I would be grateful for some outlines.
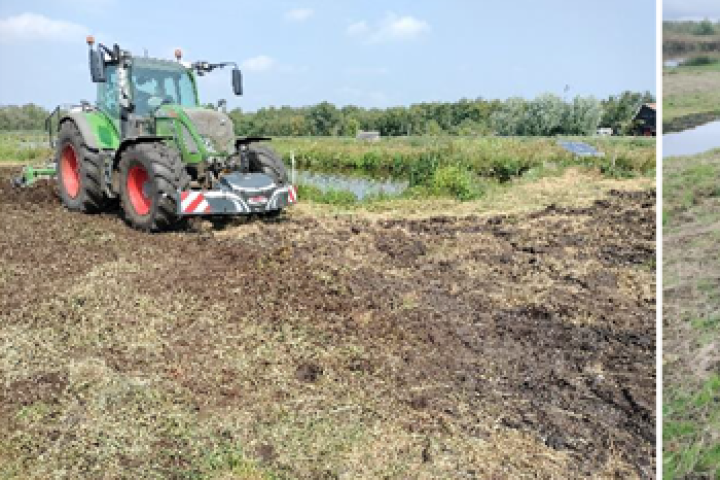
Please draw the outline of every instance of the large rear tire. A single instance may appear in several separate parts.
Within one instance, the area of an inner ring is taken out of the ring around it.
[[[59,130],[55,158],[59,191],[63,203],[69,210],[93,213],[102,211],[107,207],[109,200],[104,193],[103,165],[99,154],[89,148],[73,121],[64,121]]]
[[[280,156],[273,150],[269,147],[264,145],[250,144],[249,150],[250,171],[264,173],[272,178],[279,185],[283,185],[288,183],[288,177],[286,168]]]
[[[120,191],[121,204],[125,219],[132,227],[145,231],[161,231],[169,229],[180,221],[176,196],[177,190],[187,190],[190,179],[180,156],[177,151],[159,142],[132,144],[122,153],[119,165]]]

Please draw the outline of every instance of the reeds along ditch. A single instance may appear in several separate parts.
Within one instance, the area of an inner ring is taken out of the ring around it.
[[[398,138],[384,139],[376,143],[362,143],[352,139],[326,137],[328,138],[276,138],[272,143],[288,162],[293,153],[298,167],[330,171],[349,171],[372,175],[387,175],[408,180],[411,187],[425,187],[437,193],[448,193],[460,199],[470,199],[478,193],[471,191],[478,181],[506,182],[522,176],[532,170],[542,169],[550,165],[557,167],[585,165],[612,177],[628,177],[652,174],[655,168],[655,140],[651,138],[580,138],[605,153],[604,157],[579,158],[561,148],[555,138],[488,137],[476,138]]]
[[[298,167],[332,172],[336,171],[385,176],[407,180],[410,186],[408,196],[417,193],[452,197],[462,200],[471,200],[482,195],[488,183],[504,183],[533,172],[541,176],[547,167],[585,166],[595,168],[610,177],[630,177],[652,174],[655,169],[655,139],[632,137],[582,137],[573,140],[587,142],[606,154],[602,158],[577,158],[557,145],[557,138],[527,137],[428,137],[385,138],[376,143],[359,142],[353,138],[329,137],[285,137],[272,139],[271,146],[280,152],[289,167],[291,154],[294,154]],[[52,152],[46,145],[47,138],[40,133],[8,132],[0,135],[0,161],[38,162],[51,158]],[[332,193],[321,198],[348,204],[351,197],[342,193]]]

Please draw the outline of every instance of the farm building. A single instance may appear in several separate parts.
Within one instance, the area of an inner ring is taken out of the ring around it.
[[[356,136],[356,139],[369,142],[376,142],[380,140],[381,136],[378,131],[359,131]]]
[[[633,118],[633,122],[634,126],[633,133],[637,135],[650,136],[656,136],[656,103],[647,103],[640,106]]]

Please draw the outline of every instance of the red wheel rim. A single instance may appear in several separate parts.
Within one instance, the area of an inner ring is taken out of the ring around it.
[[[76,198],[80,189],[80,181],[78,169],[78,163],[76,153],[74,148],[70,143],[63,148],[61,158],[61,175],[64,188],[67,194],[72,198]]]
[[[152,200],[149,194],[151,184],[148,179],[149,177],[146,169],[136,164],[129,169],[127,177],[127,190],[130,202],[135,212],[141,215],[145,215],[149,213],[152,204]]]

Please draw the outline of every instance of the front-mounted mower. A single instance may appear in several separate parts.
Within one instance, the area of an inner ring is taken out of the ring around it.
[[[165,230],[187,216],[241,215],[252,214],[275,215],[296,201],[296,190],[289,182],[285,165],[272,149],[260,143],[271,139],[263,137],[235,137],[233,122],[221,109],[201,108],[197,92],[197,77],[226,66],[232,66],[232,87],[235,95],[242,95],[242,75],[235,63],[181,62],[181,51],[176,51],[176,61],[133,56],[116,45],[111,49],[101,44],[95,49],[93,37],[88,37],[90,70],[93,82],[97,83],[97,100],[94,105],[85,102],[68,110],[56,109],[46,123],[55,152],[54,162],[42,169],[26,168],[19,184],[30,185],[38,178],[56,177],[63,204],[69,209],[88,213],[102,211],[118,200],[126,220],[136,228],[149,231]]]

